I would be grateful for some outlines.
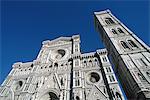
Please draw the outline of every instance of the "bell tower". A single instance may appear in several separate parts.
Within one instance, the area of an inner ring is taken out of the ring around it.
[[[121,22],[109,11],[111,10],[104,10],[106,11],[94,12],[95,25],[96,29],[100,34],[100,36],[107,49],[110,56],[115,66],[115,72],[118,76],[121,82],[128,98],[131,99],[150,99],[150,48],[140,39],[131,31]]]

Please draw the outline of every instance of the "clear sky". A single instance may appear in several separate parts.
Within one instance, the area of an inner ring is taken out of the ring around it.
[[[80,1],[76,2],[74,1],[68,2],[70,1],[36,1],[20,1],[22,2],[16,1],[1,1],[1,27],[0,40],[1,44],[0,49],[0,83],[5,79],[11,69],[11,65],[16,62],[24,62],[31,61],[35,59],[39,51],[41,46],[41,42],[48,39],[50,40],[60,36],[71,36],[74,34],[79,34],[81,37],[81,46],[82,52],[87,52],[94,51],[99,48],[104,48],[98,34],[95,30],[94,26],[93,13],[95,11],[99,11],[103,10],[110,9],[114,15],[118,18],[138,36],[147,44],[150,45],[150,39],[149,20],[150,22],[149,15],[150,2],[146,1],[147,0],[141,1],[137,0],[137,1],[129,1],[122,0],[124,1],[92,1],[94,2],[86,1]]]

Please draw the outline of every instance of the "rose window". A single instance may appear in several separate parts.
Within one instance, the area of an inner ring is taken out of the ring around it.
[[[91,72],[88,77],[90,82],[95,83],[99,81],[100,79],[100,75],[96,72]]]

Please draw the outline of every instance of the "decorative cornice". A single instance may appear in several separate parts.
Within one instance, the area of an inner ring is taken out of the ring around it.
[[[85,53],[81,55],[81,58],[89,58],[94,57],[96,52],[91,52],[89,53]]]
[[[34,63],[32,62],[28,62],[24,63],[20,62],[15,62],[17,63],[14,63],[12,67],[15,68],[28,67],[32,65]]]
[[[99,49],[97,50],[96,51],[96,52],[92,52],[80,54],[79,53],[75,54],[72,54],[72,58],[74,59],[81,58],[81,59],[86,58],[91,58],[95,57],[95,54],[97,53],[99,55],[107,55],[107,50],[105,49]]]
[[[80,42],[80,36],[78,35],[74,35],[71,37],[61,37],[51,40],[46,40],[42,42],[42,43],[44,47],[47,46],[45,47],[54,46],[63,45],[66,44],[64,45],[69,44],[73,41],[72,40],[75,42]]]
[[[93,13],[96,15],[98,15],[107,13],[111,13],[112,12],[108,9],[103,11],[97,11]]]
[[[108,53],[107,50],[108,49],[100,49],[96,50],[97,54],[102,55],[106,55]]]
[[[17,62],[12,65],[13,68],[17,68],[21,67],[22,63],[23,62]]]

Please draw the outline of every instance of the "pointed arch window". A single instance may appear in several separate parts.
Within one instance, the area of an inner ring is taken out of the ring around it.
[[[123,49],[130,49],[128,45],[125,43],[127,42],[121,41],[121,45],[125,48]]]
[[[110,24],[109,20],[105,19],[105,22],[108,24]]]
[[[95,62],[97,62],[97,59],[95,59]]]
[[[83,62],[84,67],[88,66],[87,65],[87,61],[85,59]]]
[[[101,58],[104,60],[102,61],[107,62],[107,58],[105,56]]]
[[[110,75],[109,78],[110,82],[114,82],[115,80],[114,76],[112,75]]]
[[[92,60],[89,60],[89,65],[90,67],[93,66]]]
[[[116,30],[114,29],[111,30],[113,34],[117,34]]]
[[[128,43],[133,47],[139,48],[138,47],[132,40],[128,40]]]
[[[147,66],[147,65],[143,58],[140,58],[139,61],[142,65],[143,66]]]
[[[118,32],[120,33],[124,33],[124,32],[121,28],[117,28]]]
[[[90,63],[92,63],[92,60],[89,60]]]
[[[112,19],[107,17],[106,19],[105,17],[105,22],[108,24],[114,24],[115,23]]]
[[[113,98],[115,98],[115,94],[113,90],[114,89],[110,89],[111,94]]]
[[[111,72],[111,71],[110,67],[106,67],[107,72]]]
[[[76,44],[75,47],[75,52],[78,52],[78,44]]]
[[[96,65],[98,65],[98,62],[96,58],[94,61],[95,66]]]

